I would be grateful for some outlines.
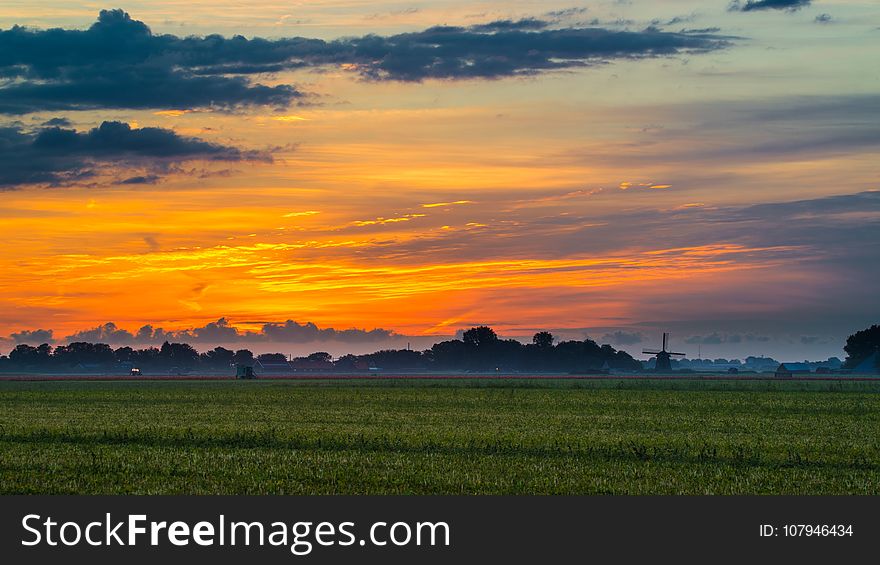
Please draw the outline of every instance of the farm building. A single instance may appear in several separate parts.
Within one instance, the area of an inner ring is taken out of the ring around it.
[[[808,363],[781,363],[775,372],[775,377],[790,377],[797,374],[808,374],[811,372]]]

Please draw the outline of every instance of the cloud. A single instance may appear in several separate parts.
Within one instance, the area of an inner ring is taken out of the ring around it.
[[[10,335],[11,339],[17,344],[21,344],[24,343],[37,345],[45,343],[54,343],[53,332],[52,330],[37,329],[35,330],[24,330]]]
[[[489,79],[539,73],[543,71],[575,68],[604,63],[616,59],[632,59],[711,51],[726,47],[732,38],[708,34],[694,34],[667,32],[652,28],[639,31],[620,31],[596,27],[588,28],[536,29],[539,20],[521,20],[515,23],[504,20],[505,24],[496,23],[470,28],[442,26],[388,37],[370,36],[335,41],[331,44],[339,50],[342,57],[368,79],[416,82],[428,79]],[[529,29],[523,29],[523,22],[528,22]],[[514,29],[503,29],[508,24]]]
[[[187,161],[267,161],[272,159],[267,154],[255,151],[246,151],[193,138],[181,136],[170,130],[155,127],[133,128],[123,122],[105,121],[98,127],[82,132],[55,126],[29,131],[17,126],[0,127],[0,189],[32,184],[59,186],[79,183],[107,173],[107,167],[124,168],[129,175],[117,181],[123,184],[155,183],[175,165]]]
[[[640,332],[628,332],[619,330],[612,333],[607,333],[602,336],[600,340],[603,343],[612,343],[618,345],[632,345],[644,342],[645,336]]]
[[[590,10],[586,7],[572,7],[568,8],[545,12],[545,16],[556,19],[569,18],[576,16],[580,16],[584,14]]]
[[[728,46],[730,38],[709,34],[673,33],[651,28],[641,31],[608,30],[601,27],[549,29],[552,22],[534,18],[494,21],[465,28],[444,26],[390,36],[369,35],[330,41],[300,37],[273,39],[211,36],[186,38],[153,34],[149,27],[121,10],[101,10],[97,22],[85,30],[34,30],[18,26],[0,32],[0,75],[5,79],[0,88],[0,113],[17,114],[45,111],[114,108],[145,109],[179,109],[216,108],[226,110],[253,105],[283,107],[306,100],[304,94],[289,84],[267,86],[254,81],[253,76],[307,67],[347,68],[370,80],[421,81],[427,79],[482,79],[534,74],[549,70],[581,67],[608,61],[710,51]]]
[[[727,169],[731,162],[742,160],[750,163],[767,162],[818,160],[856,153],[874,151],[880,144],[880,114],[876,112],[880,99],[877,94],[839,94],[826,96],[793,96],[751,100],[697,103],[667,106],[669,123],[677,121],[677,127],[648,132],[651,139],[640,142],[639,151],[632,151],[632,145],[611,144],[603,149],[593,148],[587,156],[591,159],[601,159],[629,169],[640,168],[650,163],[661,164],[684,161],[699,162],[705,168],[710,163],[718,169]],[[694,144],[693,139],[705,139],[706,143]]]
[[[237,341],[241,336],[236,328],[229,325],[228,321],[225,317],[219,319],[215,322],[211,322],[200,328],[195,328],[192,332],[195,341],[202,342],[232,342]]]
[[[726,341],[725,337],[721,335],[716,332],[712,332],[714,333],[708,335],[702,336],[691,336],[684,339],[684,342],[688,344],[720,344]]]
[[[66,110],[108,108],[190,108],[216,107],[227,109],[248,105],[286,106],[304,95],[289,85],[266,86],[254,83],[242,76],[294,67],[295,46],[311,40],[272,42],[261,39],[248,40],[240,36],[228,39],[217,36],[181,38],[170,35],[154,35],[144,23],[133,19],[121,10],[102,10],[96,23],[86,30],[32,30],[18,26],[0,32],[0,74],[7,79],[0,91],[0,113],[19,114],[45,110]]]
[[[119,329],[112,321],[94,328],[77,332],[65,338],[68,343],[75,342],[105,343],[110,344],[126,344],[135,343],[134,335],[126,330]]]
[[[534,18],[525,18],[518,20],[509,20],[511,19],[498,20],[484,24],[471,25],[468,29],[474,32],[491,32],[521,30],[536,30],[543,29],[549,26],[550,22]]]
[[[72,124],[70,120],[66,118],[62,117],[54,117],[42,123],[43,126],[58,127],[70,127]]]
[[[770,341],[770,336],[758,335],[752,333],[740,334],[721,334],[717,332],[712,332],[711,334],[690,336],[684,339],[684,343],[691,344],[716,345],[723,344],[739,344],[744,342],[751,343],[757,342],[761,343]]]
[[[311,322],[300,324],[292,320],[288,320],[282,324],[272,323],[264,324],[260,334],[269,341],[288,343],[304,343],[316,341],[338,341],[351,343],[355,342],[359,343],[387,340],[395,335],[392,331],[381,329],[366,330],[356,329],[337,330],[333,328],[327,328],[321,329]]]
[[[241,331],[231,325],[227,318],[223,317],[204,325],[184,330],[168,331],[148,324],[141,327],[134,333],[117,327],[115,323],[109,322],[93,328],[76,332],[66,337],[65,342],[82,341],[115,345],[137,344],[141,345],[160,344],[166,341],[188,342],[193,344],[274,343],[299,344],[317,342],[362,343],[374,343],[401,337],[392,331],[378,328],[370,330],[362,329],[350,329],[320,328],[312,322],[300,323],[290,320],[280,323],[265,321],[259,331]],[[52,342],[52,330],[35,330],[15,333],[10,336],[16,343],[38,343]]]
[[[742,12],[768,10],[783,10],[791,12],[796,11],[811,4],[812,0],[748,0],[744,3],[736,0],[729,7],[729,11],[738,11]]]

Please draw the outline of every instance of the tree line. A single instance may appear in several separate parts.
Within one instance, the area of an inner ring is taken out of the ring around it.
[[[504,371],[577,372],[595,371],[605,368],[620,370],[642,370],[642,364],[625,352],[589,339],[557,342],[550,332],[536,332],[530,344],[511,339],[501,339],[491,327],[479,326],[465,331],[461,338],[441,342],[424,351],[400,350],[383,350],[363,355],[345,355],[334,360],[325,352],[317,352],[307,356],[295,358],[293,362],[309,362],[313,366],[340,371],[355,371],[373,367],[385,370]],[[54,347],[46,343],[36,346],[18,344],[7,356],[0,356],[0,371],[66,372],[117,371],[137,367],[144,371],[168,371],[174,369],[192,371],[228,371],[236,365],[252,366],[256,363],[286,363],[288,358],[283,353],[267,353],[256,355],[248,349],[231,350],[220,346],[201,353],[187,343],[163,343],[161,347],[134,348],[127,346],[114,349],[105,343],[75,342]],[[849,336],[843,349],[848,354],[843,367],[851,369],[880,350],[880,326],[875,325]]]
[[[465,331],[461,338],[441,342],[424,351],[387,349],[364,355],[344,355],[334,360],[325,351],[292,360],[311,362],[312,366],[325,367],[329,370],[352,371],[373,367],[388,370],[541,371],[564,372],[596,371],[605,368],[621,370],[641,370],[641,364],[627,353],[589,339],[557,342],[550,332],[537,332],[527,344],[514,339],[501,339],[491,327],[479,326]],[[253,365],[258,363],[287,363],[287,356],[281,353],[268,353],[257,355],[247,349],[234,350],[218,347],[201,353],[189,344],[164,342],[162,346],[137,349],[127,346],[114,349],[105,343],[76,342],[55,347],[45,344],[34,346],[19,343],[7,356],[0,356],[0,371],[63,372],[110,371],[136,367],[144,371],[188,370],[225,371],[236,365]]]

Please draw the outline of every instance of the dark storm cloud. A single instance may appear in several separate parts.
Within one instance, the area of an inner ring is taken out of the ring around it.
[[[181,136],[170,130],[152,127],[132,128],[124,122],[103,122],[100,126],[84,132],[58,127],[48,127],[29,132],[17,126],[0,128],[0,188],[12,188],[29,184],[66,185],[91,179],[108,167],[120,167],[142,169],[146,171],[118,181],[125,184],[155,183],[161,174],[177,163],[194,160],[221,161],[271,160],[267,154],[211,143],[195,138]]]
[[[742,12],[768,10],[778,10],[795,11],[810,5],[813,0],[748,0],[744,2],[737,0],[730,5],[730,11],[740,11]]]
[[[287,106],[305,96],[291,85],[266,86],[253,81],[257,75],[305,67],[349,65],[368,80],[419,81],[430,78],[449,79],[496,78],[586,66],[607,61],[709,51],[726,47],[731,38],[714,35],[665,32],[653,28],[635,32],[593,28],[547,29],[552,23],[540,19],[502,20],[469,27],[435,27],[423,31],[384,37],[371,35],[327,41],[300,37],[276,39],[210,36],[181,38],[171,35],[154,35],[148,27],[121,10],[102,10],[96,23],[86,30],[32,30],[17,26],[0,32],[0,77],[7,79],[0,88],[0,113],[19,114],[41,111],[112,108],[233,108],[250,105]]]

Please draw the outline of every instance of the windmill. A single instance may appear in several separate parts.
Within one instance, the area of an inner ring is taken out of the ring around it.
[[[654,350],[643,350],[642,354],[649,354],[656,355],[656,359],[655,370],[658,372],[671,372],[671,356],[683,356],[686,354],[667,351],[668,335],[665,331],[662,335],[662,348],[660,351]]]

